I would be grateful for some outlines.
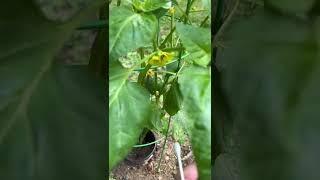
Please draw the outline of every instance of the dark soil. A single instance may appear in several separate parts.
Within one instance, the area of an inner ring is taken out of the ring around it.
[[[161,153],[164,141],[156,145],[156,149],[154,154],[152,158],[147,162],[141,165],[133,165],[125,160],[121,162],[112,170],[111,177],[117,180],[178,180],[180,176],[178,168],[178,163],[175,156],[173,147],[174,141],[169,137],[167,144],[161,164],[159,173],[157,170],[157,168]],[[183,166],[185,167],[190,164],[194,163],[194,158],[191,153],[192,149],[188,140],[185,144],[181,145],[182,151]]]
[[[126,158],[129,161],[133,163],[138,164],[142,163],[143,161],[148,159],[151,155],[152,157],[152,151],[154,150],[155,146],[155,144],[154,144],[143,147],[134,147],[131,151]],[[144,139],[142,144],[150,143],[156,141],[155,136],[150,130],[146,135]]]
[[[145,147],[133,148],[132,151],[128,154],[127,158],[128,160],[132,160],[141,161],[147,158],[148,156],[152,151],[154,146],[149,146]]]

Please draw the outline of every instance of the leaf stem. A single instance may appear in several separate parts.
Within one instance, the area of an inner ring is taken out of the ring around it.
[[[167,140],[169,133],[170,126],[171,122],[171,116],[169,116],[169,120],[167,129],[165,137],[164,146],[163,144],[161,155],[158,163],[157,172],[160,172],[160,167],[163,156],[165,149],[167,141]]]
[[[158,70],[157,72],[162,73],[171,74],[172,75],[176,75],[176,73],[171,72],[162,70]]]
[[[204,20],[201,22],[200,27],[203,27],[205,23],[206,23],[209,18],[209,16],[206,16]]]
[[[192,6],[194,2],[194,0],[188,0],[187,2],[186,11],[185,12],[186,16],[184,22],[184,24],[188,24],[187,23],[189,17],[189,13]]]
[[[173,33],[176,29],[176,27],[173,27],[169,33],[166,37],[162,42],[159,47],[160,49],[165,47],[165,43],[172,37]]]
[[[172,12],[171,15],[171,19],[170,32],[173,32],[174,26],[174,12]],[[174,41],[173,38],[173,34],[171,34],[170,39],[171,37],[170,46],[172,49],[173,47],[174,42],[172,41]]]

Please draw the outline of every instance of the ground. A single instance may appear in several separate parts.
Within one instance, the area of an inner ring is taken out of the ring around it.
[[[175,156],[174,149],[173,150],[174,141],[169,136],[167,143],[166,149],[162,160],[159,173],[157,172],[157,168],[164,141],[158,144],[155,152],[153,156],[149,161],[142,165],[138,166],[134,165],[130,165],[124,161],[120,162],[112,171],[111,176],[112,177],[117,180],[179,180],[180,178],[178,164],[177,160]],[[184,167],[194,162],[194,158],[190,144],[188,140],[182,145],[181,144],[182,162]]]

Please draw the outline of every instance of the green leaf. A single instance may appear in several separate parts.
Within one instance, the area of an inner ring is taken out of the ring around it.
[[[211,15],[211,6],[212,8],[211,4],[211,0],[202,0],[203,7],[207,10],[208,10],[208,13],[210,17]]]
[[[161,119],[165,114],[164,110],[161,109],[156,103],[152,103],[152,110],[150,119],[149,123],[147,127],[148,129],[153,130],[159,132],[160,132],[163,127],[163,124]]]
[[[46,179],[51,180],[62,179],[102,179],[106,177],[103,172],[107,169],[106,158],[106,141],[105,141],[107,126],[104,101],[104,81],[96,78],[88,71],[88,67],[65,67],[52,62],[54,57],[74,28],[78,26],[89,12],[96,10],[103,3],[96,1],[92,3],[91,8],[87,8],[72,20],[65,23],[60,23],[47,20],[32,0],[19,0],[17,1],[3,1],[0,7],[0,34],[1,38],[0,51],[0,160],[0,169],[1,179],[18,180],[22,179],[39,180]]]
[[[174,116],[181,108],[182,103],[183,99],[178,82],[176,80],[171,86],[170,90],[164,95],[164,98],[163,107],[169,115]]]
[[[234,122],[233,121],[232,112],[227,100],[226,97],[222,84],[221,73],[217,70],[216,66],[214,66],[213,71],[213,78],[214,76],[213,84],[214,90],[212,94],[213,96],[214,101],[212,102],[213,108],[213,112],[214,116],[212,120],[213,126],[213,135],[212,133],[213,141],[213,145],[212,149],[213,151],[213,155],[212,160],[214,165],[215,163],[215,159],[220,153],[224,153],[226,150],[226,146],[230,144],[231,139],[231,133],[233,129]]]
[[[199,65],[203,66],[207,66],[211,60],[211,34],[210,29],[191,26],[192,25],[185,25],[181,23],[177,23],[177,30],[181,38],[183,44],[186,49],[190,54],[191,59],[192,58],[193,62]]]
[[[150,120],[152,111],[149,94],[146,89],[145,89],[137,83],[130,82],[127,80],[129,74],[131,70],[125,69],[121,66],[119,62],[114,62],[116,63],[110,64],[109,71],[110,72],[109,79],[109,148],[109,170],[127,155],[132,146],[138,142],[138,138],[144,127],[148,125],[148,121]]]
[[[122,55],[126,54],[128,52],[132,51],[137,48],[151,45],[154,38],[156,34],[157,20],[155,16],[150,14],[138,13],[133,12],[130,8],[124,6],[114,7],[116,8],[111,9],[109,20],[109,56],[111,60],[117,59]]]
[[[179,142],[181,144],[185,144],[186,135],[185,134],[185,129],[182,127],[184,127],[183,124],[184,123],[182,123],[178,120],[175,119],[173,122],[173,129],[172,127],[173,133],[173,138],[174,140]]]
[[[146,0],[142,1],[138,0],[133,0],[133,3],[136,8],[144,12],[149,12],[157,10],[161,8],[168,9],[171,7],[171,0]]]
[[[200,179],[211,179],[211,80],[210,69],[196,66],[192,66],[184,69],[179,79],[184,100],[183,106],[184,112],[187,116],[188,124],[190,124],[190,128],[192,145],[196,160],[199,171]]]
[[[239,160],[232,155],[233,154],[224,153],[220,155],[217,157],[215,165],[213,169],[213,179],[222,180],[239,180]]]
[[[295,13],[305,13],[309,11],[312,7],[316,1],[317,0],[267,0],[271,5],[280,10],[284,12]]]
[[[320,127],[319,121],[320,113],[319,109],[320,101],[320,87],[319,40],[319,32],[311,21],[306,22],[298,21],[294,18],[274,15],[270,12],[263,11],[251,18],[240,20],[231,26],[225,37],[226,41],[226,47],[217,61],[223,77],[223,85],[233,113],[237,115],[236,120],[240,135],[241,179],[252,180],[276,180],[309,179],[315,180],[320,178],[318,168],[320,144],[318,140]]]

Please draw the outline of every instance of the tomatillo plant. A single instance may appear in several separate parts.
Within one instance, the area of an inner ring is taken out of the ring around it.
[[[183,113],[187,117],[184,122],[190,135],[193,149],[199,171],[200,179],[211,179],[211,70],[210,66],[211,58],[211,35],[210,24],[206,24],[210,11],[206,10],[200,11],[196,18],[192,17],[197,13],[190,13],[191,8],[196,6],[204,9],[205,1],[197,1],[193,0],[183,1],[159,0],[133,0],[131,1],[122,1],[116,5],[110,4],[109,31],[109,150],[109,165],[110,169],[123,159],[134,145],[138,143],[146,129],[156,129],[157,124],[166,113],[169,117],[168,129],[164,134],[167,140],[171,119]],[[118,59],[135,50],[141,56],[132,68],[125,68]],[[199,21],[199,17],[203,18],[199,24],[194,19]]]

